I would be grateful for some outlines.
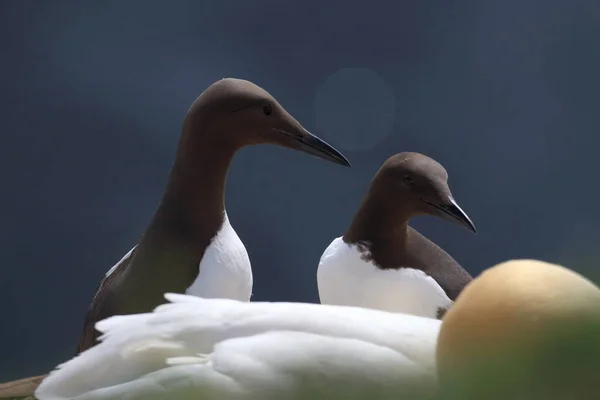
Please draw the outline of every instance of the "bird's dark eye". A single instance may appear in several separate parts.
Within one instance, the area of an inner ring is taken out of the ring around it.
[[[272,109],[270,105],[267,104],[262,106],[263,113],[266,115],[270,115],[272,113]]]
[[[414,185],[415,183],[413,178],[409,175],[404,175],[404,180],[411,185]]]

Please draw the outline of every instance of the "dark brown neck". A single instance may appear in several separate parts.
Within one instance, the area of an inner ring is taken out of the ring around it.
[[[403,257],[404,252],[400,250],[406,246],[410,213],[403,212],[401,204],[391,204],[383,199],[376,193],[369,193],[364,200],[351,225],[344,235],[343,239],[346,243],[358,245],[359,249],[364,252],[364,256],[373,261],[381,268],[395,268],[407,261]]]
[[[196,138],[195,143],[191,143],[184,146],[180,145],[170,176],[164,196],[154,217],[149,229],[168,230],[170,234],[186,236],[190,238],[198,237],[202,240],[209,232],[212,236],[222,223],[225,211],[225,191],[227,174],[235,149],[230,147],[223,143]]]
[[[203,135],[204,130],[187,131],[185,126],[164,196],[152,220],[134,251],[127,267],[122,277],[116,277],[119,290],[114,293],[109,310],[111,314],[124,314],[142,312],[147,312],[163,302],[165,292],[183,293],[198,276],[200,262],[211,241],[222,227],[225,209],[224,200],[225,183],[229,166],[236,149],[231,147],[220,135]]]

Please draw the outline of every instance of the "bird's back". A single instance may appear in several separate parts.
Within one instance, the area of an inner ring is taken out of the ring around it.
[[[407,250],[408,259],[410,264],[417,267],[433,278],[442,288],[450,300],[455,301],[459,294],[464,288],[473,278],[458,262],[445,251],[430,240],[411,227],[408,227]]]
[[[125,272],[130,264],[132,258],[135,251],[135,245],[127,254],[107,272],[104,278],[100,283],[84,317],[84,324],[79,342],[75,353],[79,353],[93,346],[97,343],[97,338],[99,333],[94,327],[96,322],[112,316],[110,304],[112,294],[119,279]]]
[[[296,303],[247,303],[230,300],[211,300],[182,295],[169,295],[171,303],[160,306],[154,313],[114,317],[99,323],[98,327],[104,334],[101,343],[60,367],[41,385],[36,394],[39,399],[108,399],[127,392],[127,399],[204,398],[227,399],[253,399],[288,398],[303,391],[326,390],[329,395],[351,395],[361,388],[396,389],[408,394],[420,389],[421,379],[429,383],[434,379],[435,345],[440,323],[436,320],[350,307],[343,307]]]

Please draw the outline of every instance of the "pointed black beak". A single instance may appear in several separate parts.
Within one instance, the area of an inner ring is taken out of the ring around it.
[[[475,226],[469,217],[460,207],[451,196],[447,202],[440,204],[435,204],[431,202],[424,200],[425,202],[434,207],[439,211],[439,216],[452,222],[460,224],[468,230],[475,234],[478,233]]]
[[[326,142],[304,129],[303,129],[301,133],[292,133],[281,129],[273,128],[276,131],[292,139],[292,147],[297,150],[310,154],[316,157],[348,167],[352,167],[350,163],[346,158],[346,157]]]

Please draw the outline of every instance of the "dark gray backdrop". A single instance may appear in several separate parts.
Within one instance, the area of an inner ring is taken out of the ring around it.
[[[346,228],[374,172],[389,155],[401,151],[420,151],[445,164],[455,196],[480,229],[477,236],[440,220],[425,216],[414,221],[415,226],[450,252],[472,273],[508,258],[531,257],[563,263],[591,274],[599,239],[597,165],[600,52],[600,2],[592,0],[354,1],[281,0],[227,1],[63,1],[3,0],[0,4],[0,117],[2,132],[0,136],[0,260],[2,271],[0,282],[0,378],[7,379],[43,372],[72,355],[87,306],[102,275],[136,242],[159,201],[172,161],[182,119],[189,105],[207,85],[223,77],[247,78],[266,88],[309,129],[324,137],[352,160],[351,170],[272,146],[244,149],[234,160],[229,181],[227,202],[230,218],[250,253],[255,273],[255,300],[317,301],[315,270],[323,249]]]

